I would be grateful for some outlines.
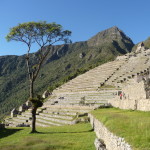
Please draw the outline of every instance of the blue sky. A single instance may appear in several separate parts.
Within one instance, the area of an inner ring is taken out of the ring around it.
[[[20,23],[32,21],[40,21],[55,22],[62,25],[66,29],[71,30],[72,32],[71,40],[74,42],[87,40],[99,32],[113,26],[117,26],[124,31],[126,35],[132,39],[135,44],[146,39],[150,36],[150,23],[149,19],[150,15],[150,10],[149,8],[150,4],[150,0],[0,0],[0,55],[21,55],[25,53],[27,48],[24,44],[16,42],[9,42],[9,43],[5,40],[5,36],[9,33],[9,29],[17,25]],[[38,48],[34,47],[33,51],[36,51]]]

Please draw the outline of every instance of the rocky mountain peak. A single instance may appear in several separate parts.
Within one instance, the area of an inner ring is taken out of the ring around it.
[[[90,39],[88,41],[88,45],[91,46],[97,46],[103,43],[108,42],[119,41],[121,40],[126,43],[131,43],[132,47],[134,45],[131,39],[125,35],[123,31],[118,28],[117,26],[114,26],[110,28],[100,32],[94,36]]]

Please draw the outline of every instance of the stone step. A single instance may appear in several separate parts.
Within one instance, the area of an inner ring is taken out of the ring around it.
[[[55,112],[59,111],[60,113],[60,111],[67,112],[78,112],[82,113],[87,112],[93,109],[90,108],[84,109],[82,109],[82,106],[80,109],[71,107],[69,108],[65,108],[61,107],[58,109],[59,108],[54,108],[50,106],[49,108],[48,105],[46,110],[55,111],[53,112],[57,111]],[[44,111],[43,110],[43,112],[44,112]]]
[[[60,98],[61,99],[60,97],[68,97],[66,96],[71,97],[80,97],[87,96],[85,97],[90,97],[94,96],[92,97],[96,96],[95,97],[99,96],[100,97],[105,96],[109,96],[113,94],[115,92],[119,90],[105,90],[101,88],[98,89],[100,90],[96,92],[98,93],[90,93],[90,92],[86,94],[87,93],[81,93],[73,92],[75,93],[71,92],[70,94],[68,93],[69,94],[63,93],[58,94],[57,98],[54,99],[56,99]]]
[[[40,113],[39,116],[48,117],[59,118],[63,119],[67,119],[71,120],[74,119],[75,116],[63,115],[62,115],[58,113],[59,114],[47,113]]]
[[[63,109],[70,110],[90,110],[95,109],[95,107],[83,106],[74,106],[68,105],[64,106],[58,105],[57,106],[53,105],[52,106],[44,107],[42,107],[48,109],[52,109],[65,110]]]
[[[105,98],[97,97],[91,98],[85,97],[84,100],[88,102],[89,101],[96,101],[94,100],[99,101],[106,101],[110,99],[115,98],[115,95],[114,95],[110,97],[103,97]],[[68,103],[71,102],[78,102],[82,101],[82,97],[78,97],[80,98],[66,98],[62,100],[58,99],[57,101],[59,102],[57,103],[66,102],[66,105],[68,101]],[[50,101],[45,104],[50,105],[51,105],[52,101]]]
[[[50,113],[64,115],[77,115],[77,112],[67,112],[63,111],[65,112],[61,111],[56,112],[58,111],[46,110],[44,110],[43,113],[45,113],[49,114]]]
[[[31,117],[26,116],[18,115],[16,118],[24,120],[29,120]]]
[[[60,126],[64,124],[73,124],[73,121],[64,120],[52,118],[49,117],[37,116],[37,121],[38,121],[48,124],[53,125]]]
[[[49,127],[54,125],[49,124],[45,124],[42,122],[36,121],[36,126],[45,127]]]
[[[59,126],[64,125],[57,122],[58,123],[56,123],[52,121],[43,119],[41,118],[37,118],[37,123],[40,123],[41,125],[44,124],[42,125],[53,126]]]
[[[92,102],[97,103],[107,103],[108,100],[85,100],[85,103],[94,103]],[[72,104],[77,103],[79,104],[82,100],[78,101],[60,101],[59,104],[63,104],[63,103],[67,104],[71,104],[74,103]],[[83,111],[82,110],[82,112],[83,112]]]

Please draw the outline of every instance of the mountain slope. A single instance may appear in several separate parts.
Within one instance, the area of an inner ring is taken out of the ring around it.
[[[106,30],[99,33],[87,41],[81,42],[77,42],[72,44],[66,45],[60,45],[51,47],[51,52],[48,56],[40,72],[36,82],[35,81],[35,86],[36,92],[41,93],[46,90],[48,86],[56,85],[64,80],[68,80],[67,76],[75,76],[78,74],[96,66],[112,60],[116,58],[116,56],[124,54],[131,51],[131,50],[134,45],[131,39],[126,36],[121,30],[116,27],[111,28]],[[21,56],[1,56],[0,59],[0,117],[10,112],[11,109],[18,106],[27,100],[28,96],[29,96],[28,91],[28,83],[26,69],[25,55]],[[38,55],[38,51],[37,53],[30,54],[32,58],[33,63],[36,62],[36,56]]]

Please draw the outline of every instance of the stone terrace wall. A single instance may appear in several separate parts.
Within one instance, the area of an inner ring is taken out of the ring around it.
[[[90,120],[90,122],[95,132],[97,137],[99,138],[97,139],[102,139],[104,142],[106,146],[106,149],[109,150],[132,150],[130,145],[124,141],[124,138],[119,137],[110,132],[100,121],[95,118],[94,117],[93,115],[89,114]]]
[[[128,100],[133,99],[135,100],[140,99],[146,99],[146,93],[144,89],[144,82],[137,77],[134,78],[129,80],[122,88],[122,90],[126,97],[126,99],[130,99]]]
[[[150,111],[150,99],[146,99],[146,94],[143,80],[141,79],[143,78],[138,77],[138,76],[134,78],[127,82],[122,89],[123,95],[124,95],[121,100],[119,96],[117,96],[113,99],[108,101],[108,103],[109,103],[114,107],[116,107],[122,109],[128,109],[137,110],[146,111]]]
[[[114,107],[122,109],[130,109],[135,110],[146,111],[150,111],[150,99],[146,99],[134,100],[120,100],[116,99],[118,100],[112,100],[108,102]]]

